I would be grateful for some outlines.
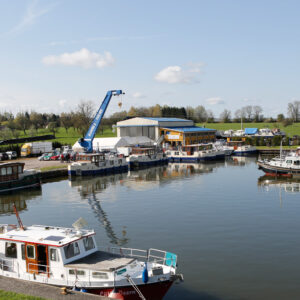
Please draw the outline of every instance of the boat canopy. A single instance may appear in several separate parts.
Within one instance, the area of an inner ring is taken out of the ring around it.
[[[252,135],[259,133],[258,132],[258,128],[245,128],[245,134]]]

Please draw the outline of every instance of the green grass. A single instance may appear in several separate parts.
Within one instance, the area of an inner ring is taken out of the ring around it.
[[[67,165],[65,164],[61,164],[63,165],[55,166],[51,166],[40,168],[40,171],[44,172],[53,170],[67,168]]]
[[[280,130],[285,132],[287,136],[291,137],[294,135],[300,135],[300,123],[295,123],[286,127],[285,127],[280,123],[267,123],[261,122],[263,123],[243,123],[243,128],[260,128],[258,129],[265,128],[269,128],[271,129],[276,128],[280,128]],[[236,130],[241,129],[241,124],[239,123],[208,123],[202,124],[204,123],[199,123],[196,125],[201,126],[205,125],[206,128],[209,128],[219,130],[227,130],[231,129]]]
[[[51,140],[52,142],[56,141],[62,143],[60,144],[65,144],[72,145],[80,138],[82,137],[80,133],[79,133],[73,128],[69,128],[67,133],[64,128],[60,127],[56,133],[56,135],[55,133],[56,139]],[[106,127],[103,131],[103,135],[101,130],[97,135],[96,133],[96,137],[117,137],[117,132],[113,133],[111,128]],[[36,133],[34,130],[34,135],[41,135],[52,134],[49,130],[45,129],[41,129]],[[30,131],[28,130],[26,135],[25,136],[23,132],[20,132],[20,138],[25,137],[29,137],[30,135],[29,136]]]
[[[13,292],[8,292],[6,291],[0,290],[0,300],[45,300],[45,298],[36,297],[22,294],[18,294]]]

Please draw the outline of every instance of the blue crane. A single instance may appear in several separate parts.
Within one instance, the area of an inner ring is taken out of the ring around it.
[[[80,146],[84,148],[86,153],[87,152],[89,153],[93,152],[93,142],[95,135],[104,115],[107,108],[112,97],[113,96],[118,96],[124,94],[121,90],[110,90],[112,91],[108,91],[103,101],[94,118],[87,132],[84,137],[79,139],[78,142]]]

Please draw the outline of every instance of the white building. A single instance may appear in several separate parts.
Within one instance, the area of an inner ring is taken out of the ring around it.
[[[194,122],[191,120],[176,118],[140,117],[134,118],[118,122],[117,125],[117,136],[120,137],[131,136],[129,137],[145,136],[151,139],[156,141],[160,136],[160,128],[181,127],[194,126]]]

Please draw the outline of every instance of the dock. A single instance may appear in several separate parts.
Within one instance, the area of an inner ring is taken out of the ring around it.
[[[79,292],[75,291],[71,291],[66,295],[61,295],[61,288],[45,284],[37,283],[35,282],[22,280],[8,277],[0,276],[0,290],[8,291],[18,293],[24,294],[36,297],[39,297],[47,299],[64,300],[72,299],[73,300],[109,300],[110,298],[87,293]]]

